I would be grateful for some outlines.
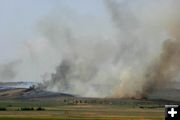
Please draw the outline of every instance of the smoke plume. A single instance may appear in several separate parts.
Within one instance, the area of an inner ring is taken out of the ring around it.
[[[5,64],[0,64],[0,81],[12,80],[16,77],[17,73],[16,67],[22,62],[18,60],[15,60],[17,61],[13,61]]]
[[[98,24],[93,26],[93,17],[91,21],[85,18],[77,19],[80,16],[76,15],[71,18],[66,16],[51,17],[42,22],[40,26],[42,34],[48,41],[58,57],[60,63],[52,74],[44,80],[43,86],[45,89],[81,95],[82,96],[105,97],[105,96],[139,98],[146,98],[154,92],[159,89],[165,88],[170,82],[179,78],[178,74],[180,71],[180,37],[179,35],[180,29],[179,19],[180,17],[177,11],[179,11],[178,0],[167,0],[166,2],[163,0],[152,0],[147,2],[140,0],[135,1],[125,0],[120,1],[112,0],[104,0],[103,2],[105,6],[106,15],[110,22],[104,22],[103,20],[99,20]],[[67,21],[63,19],[67,17]],[[76,24],[72,22],[76,20]]]
[[[135,79],[140,79],[136,84],[131,86],[129,87],[133,87],[133,92],[126,93],[122,92],[124,89],[128,91],[125,87],[123,87],[127,85],[122,84],[120,89],[121,90],[116,93],[121,97],[129,97],[142,98],[146,98],[151,94],[157,90],[160,89],[164,88],[173,80],[177,79],[178,75],[180,71],[180,65],[178,61],[180,60],[179,53],[180,53],[179,48],[180,43],[180,39],[178,34],[180,30],[178,29],[177,29],[179,25],[178,21],[179,19],[179,15],[175,13],[178,9],[176,5],[174,4],[178,3],[176,0],[171,2],[168,1],[169,6],[164,3],[164,2],[160,0],[156,3],[162,3],[164,6],[157,8],[158,12],[163,10],[168,11],[166,16],[165,18],[163,11],[160,16],[163,22],[162,26],[156,26],[158,27],[162,27],[162,29],[166,30],[171,38],[164,41],[161,46],[160,49],[159,55],[157,55],[155,59],[154,59],[147,65],[142,65],[140,66],[144,67],[144,71],[140,71],[144,74],[138,75],[141,76],[137,78],[135,77],[130,74],[126,75],[129,77],[123,78],[126,84],[130,83]],[[122,31],[127,35],[127,31],[132,38],[130,38],[136,41],[137,37],[135,33],[139,26],[138,25],[140,21],[137,21],[137,19],[134,15],[133,12],[127,13],[130,11],[122,12],[122,11],[118,5],[118,3],[114,1],[109,1],[107,0],[106,3],[115,25],[119,28],[118,29]],[[155,13],[152,17],[155,17],[152,19],[157,19],[152,26],[153,26],[159,23],[158,18]],[[121,5],[126,4],[126,2],[119,4]],[[142,1],[138,1],[137,3],[143,3]],[[150,26],[142,26],[145,27],[152,27]],[[141,86],[136,86],[137,83],[138,84]],[[141,88],[137,90],[137,87]],[[174,27],[172,29],[172,26],[176,26]],[[134,72],[138,72],[136,71],[131,71]]]

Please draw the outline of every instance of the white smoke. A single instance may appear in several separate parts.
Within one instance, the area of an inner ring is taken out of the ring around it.
[[[14,80],[18,73],[17,67],[21,64],[22,61],[20,60],[15,60],[7,63],[1,64],[0,65],[0,81],[10,81]]]
[[[78,13],[72,12],[67,13],[61,10],[50,15],[40,22],[38,26],[43,40],[35,45],[30,43],[27,48],[28,48],[30,55],[32,59],[37,59],[39,65],[43,68],[48,65],[51,69],[44,75],[43,80],[45,81],[43,85],[46,89],[54,91],[76,94],[83,96],[100,97],[110,96],[123,97],[143,97],[140,95],[144,94],[144,87],[151,79],[145,77],[150,66],[153,66],[156,61],[159,61],[163,48],[163,43],[168,39],[175,39],[171,32],[170,26],[179,20],[179,15],[177,11],[179,10],[178,4],[178,0],[153,0],[149,1],[139,0],[134,1],[130,0],[123,0],[119,1],[113,0],[103,0],[102,3],[104,5],[105,17],[94,17],[86,15],[87,16],[78,15]],[[55,67],[55,71],[52,71],[53,67]],[[42,71],[40,75],[44,74]]]

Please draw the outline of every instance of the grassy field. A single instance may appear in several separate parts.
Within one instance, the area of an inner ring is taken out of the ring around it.
[[[129,103],[131,104],[120,104],[122,105],[116,104],[118,105],[110,104],[70,104],[64,104],[60,103],[57,101],[35,101],[37,102],[31,101],[0,101],[0,107],[5,107],[7,111],[0,111],[0,120],[72,120],[123,120],[163,120],[164,118],[164,108],[157,108],[159,107],[151,108],[147,107],[153,105],[143,105],[144,107],[136,105]],[[22,107],[33,107],[35,110],[28,111],[24,111],[18,110]],[[39,106],[40,106],[46,109],[43,111],[38,111],[35,109]]]

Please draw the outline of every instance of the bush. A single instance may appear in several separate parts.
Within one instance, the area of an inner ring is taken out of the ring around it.
[[[46,108],[39,107],[35,110],[40,111],[44,111],[45,109]]]
[[[35,109],[32,107],[24,107],[26,108],[21,108],[22,111],[31,111]]]
[[[141,106],[138,108],[145,109],[143,108],[145,107]]]
[[[86,101],[85,99],[84,103],[88,103],[87,99]]]
[[[0,108],[0,111],[6,111],[8,109],[4,108]]]
[[[12,105],[8,105],[8,107],[12,107]]]

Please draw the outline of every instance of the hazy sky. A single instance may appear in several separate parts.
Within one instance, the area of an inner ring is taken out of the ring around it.
[[[64,7],[66,10],[66,6],[69,9],[74,10],[79,14],[87,14],[96,16],[102,15],[102,8],[101,10],[102,5],[100,0],[95,1],[87,0],[25,0],[0,0],[0,63],[4,63],[5,62],[10,61],[13,59],[17,59],[17,55],[19,51],[28,40],[33,40],[34,36],[35,38],[38,33],[36,32],[38,32],[36,28],[39,21],[52,12],[53,10]]]
[[[41,21],[46,20],[46,17],[53,16],[52,19],[56,18],[56,15],[62,18],[70,13],[69,17],[70,16],[77,16],[72,14],[77,14],[80,16],[85,16],[85,20],[92,17],[95,18],[106,19],[105,10],[102,0],[91,1],[93,0],[25,0],[0,0],[0,65],[8,64],[14,61],[20,60],[23,64],[19,69],[24,69],[18,74],[22,74],[15,80],[31,79],[39,79],[42,72],[39,74],[37,69],[43,69],[45,73],[45,71],[50,72],[44,69],[49,69],[48,65],[52,66],[50,65],[56,61],[49,61],[48,57],[45,63],[48,63],[47,68],[42,68],[36,65],[33,65],[37,68],[33,68],[29,58],[28,57],[27,52],[23,52],[26,50],[29,43],[36,44],[37,39],[39,39],[40,33],[38,25]],[[30,71],[34,71],[35,70],[34,74]],[[81,17],[77,18],[81,20]],[[25,56],[21,54],[27,54]],[[31,57],[31,52],[29,53]],[[89,18],[86,17],[89,16]]]

